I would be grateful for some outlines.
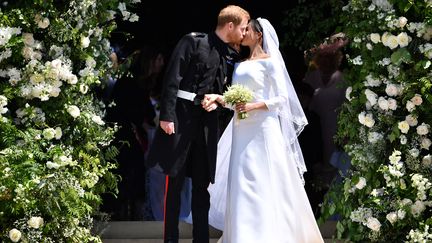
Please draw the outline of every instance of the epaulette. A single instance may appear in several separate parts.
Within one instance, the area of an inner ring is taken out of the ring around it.
[[[206,36],[206,33],[198,32],[192,32],[188,34],[192,37],[195,37],[202,38]]]

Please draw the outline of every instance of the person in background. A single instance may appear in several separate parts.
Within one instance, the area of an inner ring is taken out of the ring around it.
[[[146,172],[144,155],[148,149],[147,133],[143,126],[144,121],[153,120],[155,115],[150,101],[146,96],[146,81],[141,75],[143,59],[147,58],[141,50],[136,50],[129,55],[122,65],[128,65],[127,68],[129,74],[121,76],[114,84],[110,98],[114,105],[108,106],[107,113],[107,121],[117,123],[119,129],[116,134],[113,144],[119,149],[119,153],[117,157],[118,167],[115,172],[120,178],[118,185],[119,192],[116,198],[109,198],[104,200],[104,204],[111,205],[112,220],[145,220],[144,207],[146,194],[145,185],[146,184],[145,177]]]
[[[249,18],[249,13],[239,6],[229,5],[220,11],[217,20],[216,30],[207,34],[193,32],[185,35],[177,44],[168,63],[164,77],[160,105],[159,126],[156,131],[147,159],[149,168],[159,164],[166,176],[166,187],[164,221],[164,243],[178,243],[179,233],[178,229],[181,193],[186,175],[192,179],[192,200],[191,204],[193,227],[193,243],[209,243],[209,235],[208,213],[210,205],[210,196],[207,189],[210,183],[214,183],[214,177],[216,164],[217,144],[220,134],[218,111],[207,112],[201,106],[201,101],[206,93],[222,93],[225,87],[230,81],[233,65],[239,58],[239,52],[231,46],[239,45],[244,36]]]

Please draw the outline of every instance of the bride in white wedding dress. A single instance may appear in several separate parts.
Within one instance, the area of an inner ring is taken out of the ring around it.
[[[239,120],[236,114],[219,141],[218,161],[215,183],[210,185],[211,203],[209,219],[210,224],[223,231],[222,243],[318,243],[323,241],[304,188],[302,176],[306,169],[297,137],[307,123],[306,119],[286,69],[285,64],[279,51],[278,40],[275,30],[266,19],[259,18],[250,22],[242,44],[250,48],[250,55],[248,59],[236,65],[233,77],[233,84],[241,84],[254,91],[254,102],[243,104],[237,104],[234,108],[236,112],[248,112],[249,118]],[[223,96],[210,95],[205,98],[224,105]],[[209,110],[209,105],[204,104],[203,107]]]

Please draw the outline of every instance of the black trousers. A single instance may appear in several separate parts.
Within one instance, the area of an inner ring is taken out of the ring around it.
[[[190,144],[189,153],[185,164],[183,167],[175,177],[168,176],[166,187],[165,200],[164,231],[164,242],[177,243],[179,236],[179,229],[178,229],[181,198],[181,192],[185,178],[185,176],[190,176],[192,183],[192,198],[191,203],[193,226],[193,243],[209,243],[209,233],[208,216],[210,205],[210,196],[207,189],[210,183],[208,162],[206,149],[204,139],[204,134],[199,134],[195,140]]]

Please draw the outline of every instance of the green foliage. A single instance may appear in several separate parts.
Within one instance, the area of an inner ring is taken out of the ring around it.
[[[91,232],[93,225],[93,216],[97,215],[102,193],[117,193],[117,176],[111,172],[116,166],[115,158],[119,151],[110,145],[117,128],[115,124],[104,123],[105,106],[101,99],[100,91],[109,75],[117,75],[111,67],[109,56],[111,52],[109,38],[111,33],[116,27],[115,16],[122,20],[137,21],[137,16],[125,9],[140,1],[134,0],[121,1],[115,0],[100,1],[88,0],[83,1],[71,0],[54,1],[50,0],[19,0],[11,1],[0,9],[0,30],[3,34],[0,38],[0,242],[101,242],[100,238]]]
[[[343,105],[339,116],[336,140],[345,149],[351,160],[351,168],[341,184],[335,184],[327,194],[322,209],[321,223],[335,215],[340,218],[337,224],[337,237],[354,242],[428,242],[432,240],[431,223],[432,168],[431,143],[431,85],[432,73],[431,69],[432,47],[430,40],[432,36],[432,5],[430,1],[384,0],[351,0],[336,17],[343,24],[340,30],[345,33],[350,40],[346,53],[349,64],[344,74],[350,85],[346,93],[347,100]]]
[[[327,1],[315,0],[306,0],[291,9],[286,11],[284,20],[282,24],[287,31],[281,37],[283,45],[287,45],[296,47],[300,50],[308,50],[317,44],[322,42],[323,39],[339,31],[341,23],[338,18],[341,13],[342,7],[346,1],[340,0],[331,0]]]

